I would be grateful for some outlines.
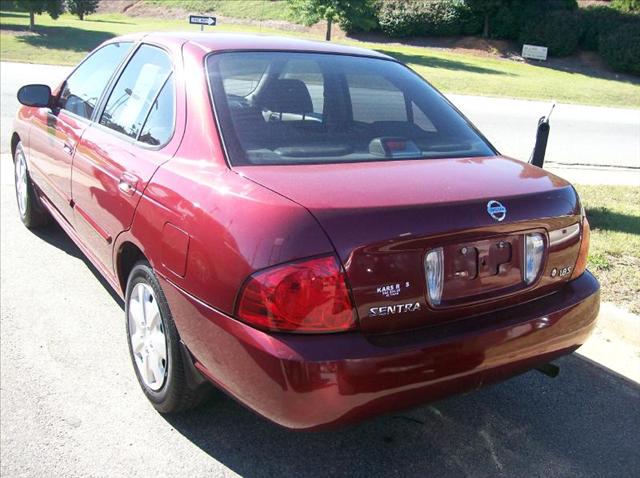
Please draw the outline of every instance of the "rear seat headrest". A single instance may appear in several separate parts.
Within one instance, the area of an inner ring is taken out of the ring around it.
[[[307,87],[301,80],[293,79],[279,79],[272,82],[266,86],[264,91],[260,93],[259,103],[262,108],[272,112],[306,114],[313,112],[313,105],[310,94]]]

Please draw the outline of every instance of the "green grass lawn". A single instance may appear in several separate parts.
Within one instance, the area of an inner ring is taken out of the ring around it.
[[[489,58],[406,45],[367,43],[348,40],[343,42],[381,51],[404,61],[443,92],[534,99],[556,99],[561,102],[639,108],[640,104],[640,80],[633,82],[609,80],[555,70],[550,68],[494,58]],[[0,58],[4,61],[16,61],[71,65],[76,63],[100,42],[117,35],[140,31],[167,30],[184,30],[197,31],[199,27],[188,25],[185,20],[132,17],[119,14],[89,16],[84,22],[70,15],[64,15],[55,21],[44,15],[36,16],[36,32],[26,32],[28,18],[26,14],[11,12],[0,12]],[[313,37],[296,32],[246,25],[222,24],[207,31],[261,32],[267,34],[291,35]],[[235,16],[251,15],[244,2],[219,1]],[[196,3],[203,3],[198,0],[187,0]],[[270,11],[274,7],[267,2]]]
[[[288,3],[284,0],[269,1],[257,0],[244,0],[240,1],[236,0],[145,0],[146,3],[166,7],[180,8],[193,13],[216,13],[226,17],[246,19],[279,20],[291,21]]]
[[[592,230],[588,266],[600,281],[602,288],[602,300],[612,302],[626,307],[636,314],[640,314],[640,188],[620,186],[576,186],[586,210]]]

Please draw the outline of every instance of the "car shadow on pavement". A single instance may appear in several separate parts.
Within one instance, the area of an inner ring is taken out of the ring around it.
[[[61,227],[57,223],[53,222],[44,227],[31,230],[32,233],[42,240],[71,256],[82,261],[110,295],[113,299],[120,307],[124,312],[124,302],[113,289],[102,275],[82,252]]]
[[[168,422],[185,437],[213,458],[240,475],[250,477],[273,476],[520,476],[631,476],[640,469],[640,455],[637,451],[640,435],[640,385],[576,354],[555,361],[562,368],[559,377],[552,379],[534,371],[516,377],[506,382],[394,415],[382,417],[332,432],[294,432],[283,429],[252,413],[231,399],[221,395],[199,409],[188,413],[167,417]]]

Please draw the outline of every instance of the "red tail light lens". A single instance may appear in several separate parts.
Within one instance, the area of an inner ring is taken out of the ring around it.
[[[582,223],[582,237],[578,257],[572,274],[571,279],[575,279],[584,273],[586,269],[587,265],[588,254],[590,241],[590,225],[585,215]]]
[[[238,318],[260,328],[277,331],[316,333],[346,331],[356,327],[356,317],[347,288],[344,275],[336,258],[330,256],[276,267],[254,274],[243,287],[238,305]]]

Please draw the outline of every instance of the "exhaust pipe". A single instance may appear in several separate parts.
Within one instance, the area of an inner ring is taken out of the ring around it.
[[[556,378],[559,374],[560,370],[559,366],[556,365],[551,363],[547,363],[540,366],[536,367],[536,370],[546,375],[551,378]]]
[[[548,115],[540,118],[538,122],[535,145],[528,163],[541,168],[543,167],[550,128],[549,119],[557,103],[553,102],[551,109]]]

